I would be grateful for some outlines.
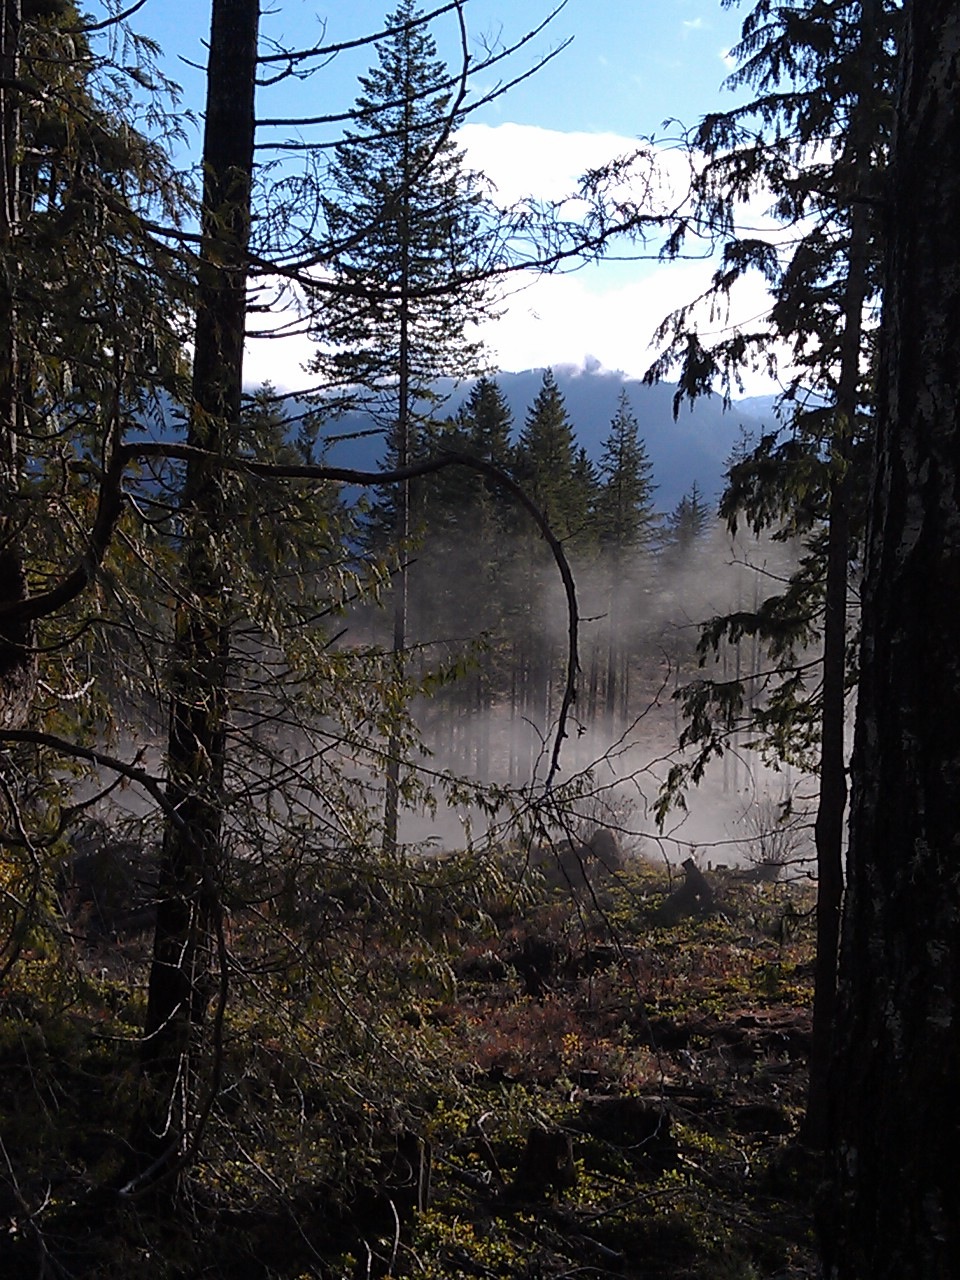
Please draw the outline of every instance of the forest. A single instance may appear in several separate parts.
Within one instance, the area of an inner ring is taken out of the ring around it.
[[[147,0],[82,7],[74,0],[0,0],[0,1269],[13,1278],[240,1276],[266,1280],[659,1278],[941,1280],[960,1274],[960,1198],[954,1173],[960,1069],[960,655],[948,584],[959,583],[960,7],[956,0],[755,0],[729,61],[737,105],[702,119],[682,137],[687,189],[667,188],[657,138],[582,177],[567,199],[504,201],[467,164],[457,130],[564,53],[565,6],[523,18],[519,36],[474,36],[470,0],[399,1],[378,29],[301,49],[266,36],[259,0],[211,0],[203,112],[185,106],[155,41],[136,30]],[[674,416],[711,394],[731,405],[752,370],[779,376],[773,412],[731,450],[718,503],[696,483],[663,511],[639,413],[625,389],[592,457],[549,367],[522,416],[511,411],[475,327],[499,314],[511,282],[616,255],[710,256],[711,286],[664,317],[646,381],[672,387]],[[307,393],[244,381],[251,333],[308,340]],[[324,71],[349,49],[367,60],[352,105],[323,98]],[[765,314],[717,328],[739,285],[761,280]],[[375,437],[377,466],[344,465],[338,446]],[[270,90],[295,84],[303,113],[274,115]],[[183,159],[200,128],[199,163]]]

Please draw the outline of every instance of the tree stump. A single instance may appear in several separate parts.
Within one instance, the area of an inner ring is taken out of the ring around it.
[[[692,858],[687,858],[682,865],[685,875],[684,883],[667,898],[658,911],[657,918],[660,923],[672,924],[687,916],[702,915],[708,914],[714,908],[715,900],[713,889]]]
[[[531,1199],[542,1198],[553,1192],[569,1189],[576,1184],[577,1176],[573,1155],[573,1143],[570,1135],[559,1130],[550,1130],[535,1128],[529,1132],[525,1148],[511,1188],[515,1195]]]

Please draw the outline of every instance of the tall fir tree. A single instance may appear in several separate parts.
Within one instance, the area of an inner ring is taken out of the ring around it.
[[[598,536],[602,546],[628,551],[649,546],[654,538],[658,519],[653,499],[656,487],[653,481],[653,466],[639,432],[639,424],[626,392],[622,390],[608,434],[603,441],[598,469],[600,485],[597,506]]]
[[[621,394],[602,448],[598,472],[599,486],[596,504],[596,517],[600,572],[605,584],[607,624],[605,690],[604,704],[608,727],[612,733],[618,708],[625,724],[629,716],[630,655],[638,611],[629,604],[645,581],[647,569],[646,559],[656,533],[658,519],[653,502],[653,467],[639,433],[639,425],[625,390]],[[591,702],[595,702],[600,654],[591,655],[590,672]]]
[[[388,432],[389,461],[402,469],[418,452],[418,423],[434,398],[433,384],[441,375],[458,379],[477,371],[482,348],[466,332],[490,305],[490,288],[478,267],[485,254],[485,203],[477,177],[465,169],[462,154],[451,139],[453,99],[448,73],[414,0],[404,0],[386,21],[392,33],[377,46],[378,65],[361,77],[353,127],[336,147],[330,173],[331,194],[323,201],[329,239],[324,252],[333,277],[317,308],[313,334],[320,345],[312,365],[326,387],[372,409]],[[408,557],[411,532],[411,493],[406,482],[378,510],[392,530],[400,561],[394,581],[393,650],[398,687],[403,685],[407,629]],[[396,739],[387,746],[384,848],[395,848],[397,841],[400,769]]]
[[[540,388],[526,415],[515,452],[515,475],[545,516],[555,534],[569,547],[589,540],[595,481],[588,461],[576,445],[573,427],[553,371],[545,368]],[[549,724],[554,708],[559,654],[542,622],[553,606],[551,587],[544,578],[547,556],[544,546],[524,524],[517,527],[516,553],[510,577],[510,591],[513,604],[512,628],[515,639],[514,672],[511,683],[511,704],[514,712],[537,726]],[[520,773],[529,775],[534,758],[520,765]]]
[[[582,485],[578,485],[577,456],[573,427],[566,410],[564,399],[552,370],[545,368],[540,389],[527,414],[518,442],[516,461],[517,475],[546,516],[559,537],[568,538],[584,526],[586,513],[582,504],[584,493]]]
[[[669,349],[652,371],[653,376],[680,365],[678,400],[708,391],[719,379],[728,391],[739,383],[744,368],[777,366],[777,344],[790,346],[792,358],[779,408],[785,429],[764,438],[734,469],[720,510],[733,530],[741,520],[756,531],[771,525],[783,536],[799,535],[807,542],[797,570],[777,600],[712,621],[704,634],[703,658],[724,641],[750,634],[764,639],[781,681],[769,683],[766,701],[746,709],[741,681],[697,681],[687,702],[688,738],[700,745],[694,772],[713,754],[720,754],[746,717],[775,755],[794,740],[811,747],[805,762],[820,775],[815,834],[818,865],[818,946],[813,1058],[805,1138],[816,1146],[823,1138],[843,878],[842,855],[847,788],[845,736],[849,641],[848,577],[858,566],[863,507],[861,458],[871,428],[874,351],[871,312],[876,307],[883,248],[880,190],[890,134],[893,64],[901,13],[899,0],[844,0],[831,6],[812,0],[791,7],[761,0],[745,18],[732,87],[752,87],[758,96],[729,112],[706,117],[692,141],[707,158],[695,182],[695,210],[722,240],[722,261],[711,292],[724,298],[744,275],[758,271],[771,293],[770,323],[734,330],[710,347],[699,341],[690,308],[680,309],[664,327]],[[773,214],[795,237],[740,230],[737,219],[745,201],[760,194],[773,197]],[[807,689],[805,645],[822,647],[821,677]],[[687,223],[669,246],[680,251]]]
[[[336,146],[323,207],[328,235],[320,247],[332,276],[318,293],[312,332],[319,346],[311,364],[322,380],[325,408],[336,402],[363,407],[375,415],[388,435],[389,460],[402,464],[415,448],[416,429],[437,398],[433,385],[440,376],[458,380],[478,372],[483,346],[469,336],[470,324],[486,314],[491,304],[490,283],[477,277],[488,246],[485,236],[490,208],[477,175],[465,169],[463,154],[451,139],[453,101],[449,73],[413,0],[404,0],[386,21],[393,34],[377,44],[378,64],[360,79],[361,90],[354,107],[356,123]]]
[[[136,1179],[151,1179],[174,1171],[171,1188],[200,1121],[201,1064],[211,990],[209,976],[222,932],[225,798],[231,655],[231,610],[228,487],[209,457],[224,452],[231,427],[241,416],[243,351],[247,308],[246,270],[250,231],[254,144],[254,112],[259,0],[213,0],[205,124],[201,255],[198,263],[191,401],[187,440],[199,452],[186,463],[179,506],[183,543],[172,659],[166,791],[168,809],[158,870],[158,900],[141,1061],[144,1085],[132,1142]]]

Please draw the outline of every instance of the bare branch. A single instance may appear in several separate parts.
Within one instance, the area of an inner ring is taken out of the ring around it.
[[[123,506],[122,480],[126,467],[134,461],[202,461],[215,469],[265,478],[337,482],[368,487],[388,487],[456,465],[484,474],[509,493],[531,516],[550,548],[562,580],[568,605],[568,652],[566,681],[546,785],[549,789],[559,768],[559,758],[570,712],[577,695],[579,616],[575,585],[564,550],[541,510],[514,479],[494,464],[467,454],[445,451],[425,461],[403,468],[374,472],[322,465],[262,463],[252,459],[219,456],[191,446],[171,443],[139,442],[119,446],[102,476],[98,509],[87,547],[76,566],[53,589],[25,599],[0,604],[0,617],[31,621],[50,615],[81,594],[93,581],[108,548]],[[74,754],[115,769],[123,763],[86,748],[73,748]],[[29,731],[1,735],[11,740],[40,741],[49,735],[24,736]],[[145,786],[158,784],[139,770],[135,779]]]
[[[460,9],[465,0],[451,0],[451,2],[418,17],[412,22],[389,27],[378,32],[351,40],[328,45],[315,46],[307,49],[260,56],[256,61],[260,65],[283,62],[291,63],[312,58],[328,58],[345,51],[369,45],[403,32],[427,24],[451,10]]]
[[[49,747],[61,754],[92,763],[115,772],[142,787],[174,823],[182,828],[184,824],[175,807],[166,797],[162,783],[158,778],[135,765],[93,748],[86,747],[50,733],[21,729],[0,729],[0,742],[17,742]]]
[[[84,23],[71,29],[80,34],[87,34],[105,29],[122,23],[132,16],[146,4],[148,0],[134,0],[136,1],[125,10],[99,22],[91,23]]]
[[[290,127],[297,128],[350,122],[355,123],[378,115],[388,110],[404,105],[407,99],[396,99],[365,110],[356,110],[313,117],[266,117],[256,120],[257,127],[266,128]],[[555,18],[565,5],[565,2],[554,9],[541,23],[511,45],[470,66],[469,72],[471,76],[487,70],[510,57],[536,38]],[[568,37],[555,49],[546,54],[528,70],[503,85],[498,85],[464,111],[464,116],[495,99],[512,87],[533,75],[571,44],[573,37]],[[455,89],[462,81],[459,73],[427,91],[412,95],[410,101],[448,89]],[[466,46],[466,31],[462,13],[462,3],[446,6],[457,9],[460,18],[461,40],[464,68],[470,63]],[[296,144],[297,149],[315,149],[316,144]]]

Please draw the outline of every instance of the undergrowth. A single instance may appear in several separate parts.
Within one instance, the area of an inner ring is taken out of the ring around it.
[[[136,1102],[149,937],[86,941],[28,947],[7,976],[0,1007],[0,1263],[8,1277],[234,1277],[333,1280],[391,1276],[432,1280],[642,1277],[646,1280],[753,1280],[813,1276],[809,1205],[813,1172],[795,1140],[805,1092],[813,965],[808,889],[718,878],[713,913],[664,925],[662,907],[670,888],[660,871],[639,860],[594,884],[571,888],[545,882],[519,906],[475,898],[468,912],[446,912],[437,886],[450,870],[423,868],[423,933],[400,935],[367,906],[343,906],[335,928],[299,932],[295,921],[273,931],[239,911],[230,924],[231,996],[223,1026],[221,1079],[199,1155],[183,1176],[176,1200],[119,1194]]]

